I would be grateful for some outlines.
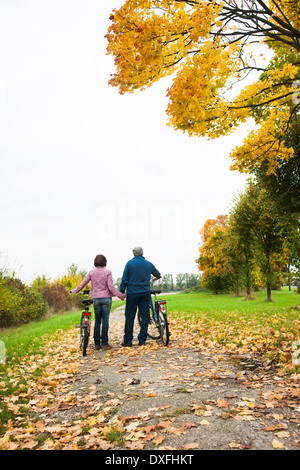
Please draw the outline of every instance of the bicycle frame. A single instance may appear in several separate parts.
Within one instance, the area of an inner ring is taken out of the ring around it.
[[[75,325],[80,328],[80,347],[82,348],[83,352],[83,356],[85,356],[89,340],[90,332],[90,327],[91,313],[89,309],[89,305],[93,304],[93,300],[86,298],[88,299],[83,299],[82,302],[84,306],[84,310],[81,315],[81,320],[80,325]],[[86,290],[82,293],[88,297],[90,290]]]
[[[166,347],[169,342],[169,336],[170,334],[168,324],[166,306],[166,300],[157,300],[155,295],[161,292],[160,290],[154,290],[150,292],[149,306],[150,312],[150,320],[151,318],[151,313],[160,337],[163,342]],[[147,334],[154,339],[156,338],[153,335]],[[152,293],[155,299],[153,303]],[[150,323],[151,319],[149,322]]]
[[[157,312],[155,310],[154,304],[153,302],[152,295],[150,295],[149,305],[150,309],[153,313],[153,317],[156,322],[157,316]],[[155,302],[157,302],[156,299],[156,293],[155,296]]]
[[[166,314],[166,300],[157,300],[156,298],[156,294],[154,291],[155,303],[153,303],[153,299],[151,294],[150,297],[150,302],[149,306],[153,313],[153,316],[156,322],[157,319],[157,312],[155,307],[159,307],[160,306],[163,313]]]

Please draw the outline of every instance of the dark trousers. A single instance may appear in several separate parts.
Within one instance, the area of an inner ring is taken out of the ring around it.
[[[125,317],[124,342],[131,345],[133,338],[133,332],[134,322],[137,310],[139,308],[141,319],[141,327],[138,336],[139,343],[145,343],[147,336],[148,325],[149,319],[149,299],[150,293],[145,293],[141,294],[128,294],[126,298]]]

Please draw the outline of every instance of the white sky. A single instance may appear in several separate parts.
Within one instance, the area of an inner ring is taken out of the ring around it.
[[[142,92],[123,96],[106,84],[114,70],[112,57],[106,55],[106,34],[110,11],[121,4],[121,0],[0,0],[0,212],[1,216],[0,251],[24,282],[31,282],[34,276],[43,274],[52,278],[63,274],[73,262],[83,269],[92,269],[95,255],[101,253],[106,256],[114,278],[121,276],[126,261],[132,257],[132,247],[142,245],[146,258],[153,262],[162,274],[197,273],[196,259],[198,251],[199,231],[207,219],[227,213],[234,197],[244,187],[247,176],[229,170],[231,162],[228,156],[232,148],[241,144],[246,132],[241,130],[233,136],[211,141],[190,137],[166,126],[166,91],[169,81],[165,80]]]

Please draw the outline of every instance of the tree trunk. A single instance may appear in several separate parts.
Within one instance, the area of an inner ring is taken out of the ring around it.
[[[237,275],[236,280],[236,296],[239,297],[239,278]]]
[[[271,294],[271,285],[269,281],[267,283],[267,301],[271,301],[270,302],[272,301]]]
[[[272,301],[271,292],[271,276],[270,261],[270,257],[268,254],[267,259],[267,301]]]
[[[246,249],[245,252],[245,257],[246,275],[246,299],[249,300],[251,299],[251,287],[250,270],[251,272],[250,263],[248,258],[248,254]]]
[[[288,281],[289,291],[291,291],[291,275],[290,270],[290,266],[288,263],[287,269],[288,277]]]

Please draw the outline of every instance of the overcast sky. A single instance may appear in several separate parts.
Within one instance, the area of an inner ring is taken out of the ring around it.
[[[107,83],[114,70],[112,57],[106,55],[106,34],[111,10],[121,4],[121,0],[0,0],[0,154],[1,158],[0,195],[1,213],[0,251],[10,267],[17,270],[20,278],[30,283],[35,276],[44,274],[52,278],[66,273],[67,267],[74,263],[81,269],[92,269],[95,255],[101,253],[106,256],[114,278],[121,276],[126,261],[132,257],[132,247],[142,245],[146,258],[153,262],[162,274],[197,273],[196,259],[198,250],[199,232],[206,220],[228,212],[235,195],[244,188],[247,176],[230,171],[229,151],[241,143],[245,135],[245,129],[229,137],[211,141],[200,138],[191,138],[166,126],[166,90],[170,80],[166,79],[143,92],[122,96]]]

